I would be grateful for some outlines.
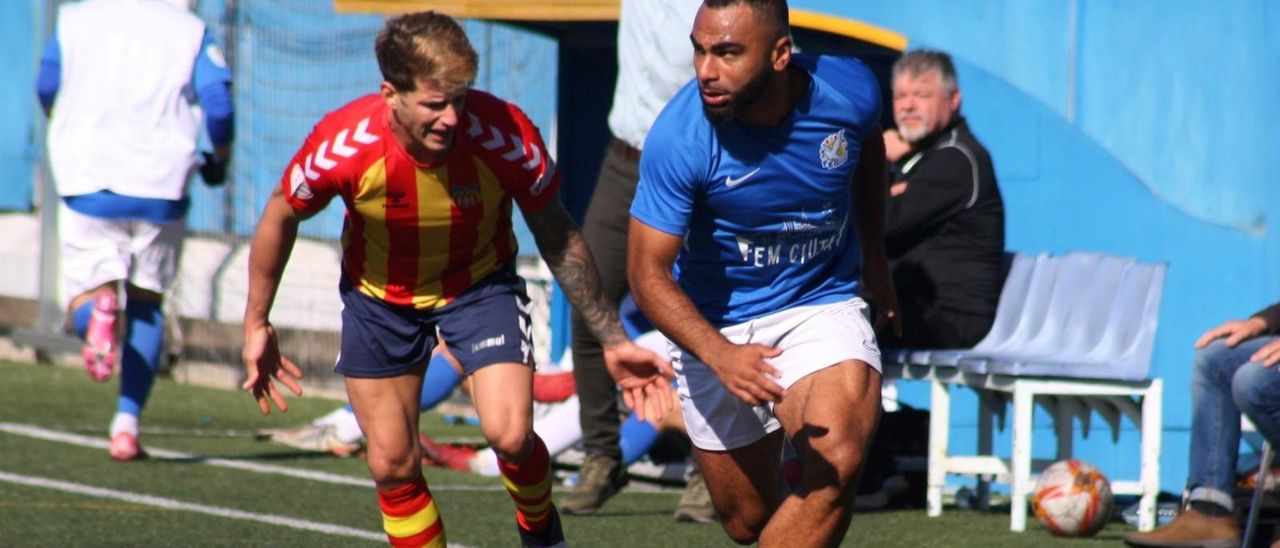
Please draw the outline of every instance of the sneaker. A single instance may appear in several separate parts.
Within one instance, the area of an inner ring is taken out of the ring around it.
[[[588,453],[579,470],[579,480],[559,506],[572,515],[590,515],[596,513],[608,499],[617,494],[629,481],[625,471],[618,459],[598,454]]]
[[[554,403],[563,401],[576,394],[576,385],[572,371],[560,371],[552,373],[535,373],[533,377],[533,397],[535,401],[545,403]]]
[[[418,437],[421,458],[423,466],[435,466],[461,472],[471,472],[471,461],[478,451],[474,448],[435,443],[425,435],[420,433]]]
[[[338,437],[336,427],[330,424],[320,425],[307,424],[300,427],[261,430],[261,434],[269,438],[272,442],[307,451],[326,453],[331,453],[339,457],[348,457],[360,449],[360,443],[346,442]]]
[[[136,435],[125,432],[119,432],[111,438],[109,450],[110,457],[114,460],[123,462],[127,461],[144,459],[148,457],[147,453],[141,449],[138,443]]]
[[[1181,503],[1170,500],[1168,501],[1160,501],[1157,503],[1156,526],[1162,526],[1168,524],[1181,512]],[[1140,520],[1138,510],[1139,512],[1140,502],[1134,502],[1120,512],[1121,519],[1130,526],[1137,527]]]
[[[517,524],[517,529],[521,542],[521,547],[554,548],[561,548],[566,546],[559,516],[554,504],[550,509],[551,514],[546,525],[538,531],[526,531]]]
[[[676,521],[681,522],[714,523],[718,521],[718,516],[712,503],[711,497],[703,476],[699,468],[695,466],[691,471],[685,487],[673,516]]]
[[[116,331],[117,297],[113,291],[102,290],[97,293],[86,334],[86,339],[82,349],[82,354],[88,374],[95,382],[105,382],[112,376],[116,357]]]
[[[1145,533],[1131,533],[1124,535],[1124,541],[1131,546],[1150,547],[1193,547],[1216,548],[1233,548],[1240,545],[1240,534],[1234,516],[1230,515],[1215,517],[1188,508],[1167,525]]]

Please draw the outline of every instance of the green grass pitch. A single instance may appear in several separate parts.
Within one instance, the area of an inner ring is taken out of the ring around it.
[[[334,408],[334,400],[305,397],[290,399],[290,413],[261,417],[249,395],[158,380],[142,425],[164,433],[143,433],[143,447],[183,454],[128,463],[113,463],[103,448],[84,446],[84,439],[105,441],[107,424],[114,410],[116,381],[96,385],[81,370],[0,361],[0,546],[374,546],[381,527],[375,497],[362,460],[302,453],[253,438],[254,429],[299,424]],[[1007,513],[948,509],[941,518],[927,518],[922,509],[857,514],[844,544],[867,546],[1077,546],[1120,543],[1120,535],[1132,528],[1114,523],[1093,539],[1056,539],[1032,520],[1026,533],[1009,532]],[[600,514],[590,517],[564,516],[564,528],[570,546],[633,546],[651,542],[661,546],[732,546],[718,525],[675,523],[671,518],[679,492],[629,490],[610,501]],[[429,468],[427,474],[452,543],[476,547],[516,545],[512,505],[496,479]],[[446,425],[439,415],[423,416],[423,429],[435,437],[477,437],[475,427]],[[346,483],[287,476],[280,470],[314,472]],[[264,515],[310,525],[303,529],[261,520]],[[41,439],[30,432],[70,436],[66,439]]]

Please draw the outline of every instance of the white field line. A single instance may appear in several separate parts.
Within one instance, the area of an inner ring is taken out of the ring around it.
[[[232,519],[252,521],[332,535],[349,537],[386,543],[386,536],[382,533],[276,515],[256,513],[233,509],[193,503],[155,496],[103,488],[34,476],[22,475],[0,471],[0,481],[56,490],[81,495],[112,499],[138,504],[173,510],[187,511]]]
[[[205,513],[238,519],[246,519],[267,523],[385,542],[386,534],[279,516],[261,514],[184,502],[147,495],[130,493],[31,476],[21,476],[0,471],[0,480],[134,502],[141,504]],[[198,463],[259,473],[280,475],[321,482],[373,488],[374,484],[371,480],[321,472],[218,458],[210,458],[188,453],[148,447],[147,452],[152,456],[176,460],[185,460]],[[110,444],[106,440],[51,430],[25,424],[0,422],[0,431],[45,440],[107,450]],[[432,491],[496,491],[504,488],[460,485],[431,485]],[[450,543],[459,548],[469,548],[464,544]]]
[[[375,483],[369,479],[275,465],[212,457],[208,457],[182,452],[162,449],[146,446],[146,451],[152,457],[196,463],[257,473],[280,475],[301,479],[334,484],[373,488]],[[0,422],[0,431],[32,438],[106,450],[110,443],[104,439],[46,429],[27,424]],[[499,486],[444,485],[431,484],[431,491],[498,491],[506,489]]]

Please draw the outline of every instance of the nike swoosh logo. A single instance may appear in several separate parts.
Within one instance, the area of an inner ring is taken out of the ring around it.
[[[726,187],[731,188],[737,186],[752,176],[760,170],[760,168],[756,168],[756,169],[736,179],[731,176],[726,176],[724,183]]]

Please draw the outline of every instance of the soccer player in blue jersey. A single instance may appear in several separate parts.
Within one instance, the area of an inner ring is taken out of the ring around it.
[[[705,0],[691,32],[696,80],[681,90],[662,112],[646,140],[630,227],[628,271],[633,294],[642,311],[670,340],[685,420],[715,506],[731,539],[742,544],[823,546],[839,544],[849,525],[855,488],[880,413],[880,357],[864,294],[876,305],[877,322],[889,321],[898,332],[897,306],[883,248],[884,150],[879,127],[881,96],[872,72],[855,59],[793,54],[785,0]],[[788,496],[779,495],[779,456],[785,434],[798,452],[803,479]]]
[[[69,298],[74,327],[85,343],[83,353],[87,370],[95,381],[106,382],[119,358],[122,374],[116,413],[110,427],[110,457],[123,462],[146,456],[138,444],[138,421],[149,395],[160,360],[164,328],[162,299],[174,282],[185,233],[188,180],[197,167],[208,185],[223,183],[233,135],[231,76],[223,55],[203,22],[178,4],[146,0],[91,0],[61,5],[56,31],[43,52],[36,93],[50,118],[48,129],[49,164],[62,202],[59,213],[63,294]],[[203,165],[197,161],[197,142],[201,127],[201,115],[215,152],[205,152]],[[124,329],[117,329],[120,301],[124,301]],[[117,331],[123,334],[123,345],[117,341]]]

